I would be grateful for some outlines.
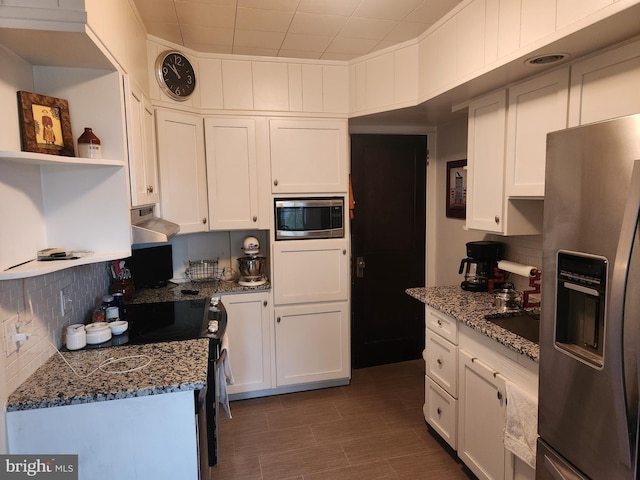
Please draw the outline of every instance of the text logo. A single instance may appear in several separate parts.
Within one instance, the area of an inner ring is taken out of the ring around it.
[[[14,480],[25,479],[70,480],[78,480],[78,455],[14,455],[0,455],[0,479]]]

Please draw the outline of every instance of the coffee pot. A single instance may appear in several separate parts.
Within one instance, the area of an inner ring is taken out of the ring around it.
[[[461,288],[468,291],[481,292],[488,291],[489,280],[494,279],[494,270],[497,265],[498,260],[502,259],[503,255],[503,244],[499,242],[489,241],[476,241],[466,243],[466,249],[467,257],[461,260],[459,270],[459,274],[464,274],[464,280],[461,284]]]

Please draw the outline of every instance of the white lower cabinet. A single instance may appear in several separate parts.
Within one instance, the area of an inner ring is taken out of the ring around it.
[[[457,446],[458,351],[457,342],[457,322],[452,318],[426,306],[425,315],[426,330],[424,358],[426,362],[425,393],[425,404],[423,408],[425,419],[434,430],[455,450]]]
[[[330,303],[281,306],[275,308],[275,351],[277,387],[285,386],[350,378],[350,369],[349,306],[348,302],[334,302]]]
[[[227,385],[228,394],[244,393],[272,388],[271,373],[271,351],[270,314],[271,310],[268,291],[259,293],[249,293],[222,295],[221,299],[227,312],[228,322],[226,332],[228,336],[230,364],[235,381],[233,385]]]
[[[458,434],[458,455],[465,464],[470,468],[479,479],[492,479],[497,480],[506,478],[505,473],[505,451],[503,440],[506,411],[505,379],[478,359],[461,350],[459,353],[460,357],[459,381],[460,385]]]

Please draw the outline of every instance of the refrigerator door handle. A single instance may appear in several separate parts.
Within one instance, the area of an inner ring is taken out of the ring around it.
[[[606,342],[610,352],[619,352],[610,356],[613,387],[614,391],[620,393],[615,395],[616,411],[626,412],[626,415],[617,415],[615,420],[618,439],[624,458],[619,459],[623,464],[630,467],[636,459],[636,444],[632,439],[635,434],[638,415],[638,398],[637,385],[625,385],[625,369],[638,372],[635,359],[625,361],[625,346],[619,342],[623,340],[625,295],[628,271],[631,255],[640,213],[640,160],[634,160],[629,191],[625,207],[615,259],[608,305],[609,330]],[[636,401],[632,404],[628,404],[626,392],[630,390]]]
[[[585,480],[585,478],[576,474],[561,464],[556,462],[548,456],[544,455],[545,470],[556,480]]]

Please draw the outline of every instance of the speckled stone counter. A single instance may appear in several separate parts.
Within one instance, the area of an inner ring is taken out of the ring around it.
[[[493,295],[485,292],[467,292],[456,286],[427,287],[419,287],[407,289],[406,293],[416,299],[452,317],[460,322],[515,351],[528,357],[535,362],[539,362],[539,346],[486,320],[485,315],[500,313],[494,305]]]
[[[11,394],[7,402],[7,411],[24,410],[78,404],[191,390],[198,390],[206,385],[209,339],[196,339],[183,341],[82,350],[71,352],[62,352],[64,356],[80,375],[92,374],[83,378],[77,377],[57,353],[51,357]],[[123,359],[100,368],[101,364],[110,358]],[[109,373],[134,369],[147,363],[151,359],[149,364],[138,370],[126,373]],[[131,358],[124,358],[138,355],[143,357]]]
[[[129,303],[141,303],[162,302],[180,300],[188,300],[196,298],[209,298],[217,295],[233,293],[247,293],[268,290],[272,287],[269,282],[259,286],[251,287],[242,286],[235,282],[227,281],[221,281],[219,282],[191,282],[175,284],[171,282],[165,287],[154,289],[146,289],[137,291],[133,300]],[[198,293],[194,295],[190,294],[183,294],[181,290],[188,290],[197,291]]]

